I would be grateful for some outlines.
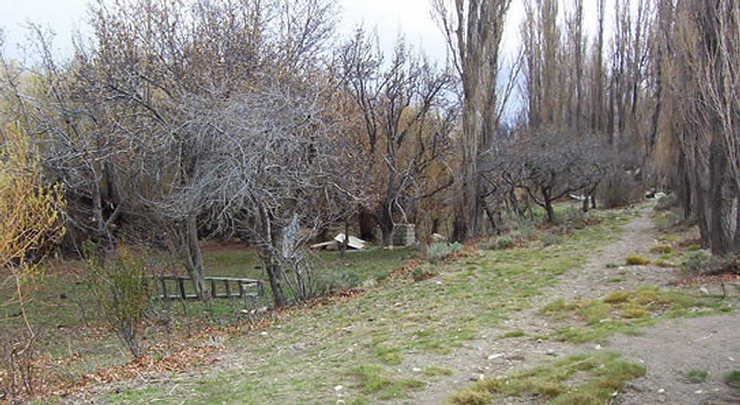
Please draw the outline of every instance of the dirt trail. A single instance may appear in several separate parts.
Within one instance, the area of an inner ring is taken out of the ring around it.
[[[679,278],[675,270],[652,265],[640,266],[624,266],[625,258],[630,255],[640,255],[647,256],[649,251],[658,241],[658,233],[650,217],[651,207],[641,209],[640,215],[624,226],[623,231],[619,239],[611,243],[600,250],[591,254],[583,268],[572,270],[563,276],[559,284],[544,292],[543,296],[549,297],[549,302],[556,298],[562,298],[569,300],[580,298],[585,299],[593,299],[601,297],[617,289],[629,290],[647,284],[659,287],[665,287]]]
[[[720,379],[725,371],[740,369],[740,314],[666,322],[646,331],[642,336],[616,336],[604,347],[593,344],[578,345],[553,341],[535,341],[530,336],[543,335],[553,331],[555,326],[537,312],[541,307],[559,298],[567,300],[600,298],[615,290],[632,290],[646,284],[665,288],[679,277],[676,270],[654,266],[623,266],[625,257],[632,254],[647,255],[651,247],[657,243],[658,234],[650,217],[650,208],[644,208],[639,215],[627,224],[618,240],[591,254],[582,268],[573,269],[562,276],[560,282],[548,288],[532,302],[531,308],[514,314],[505,323],[507,329],[524,330],[526,337],[500,340],[501,330],[488,330],[481,333],[481,337],[453,355],[434,358],[424,355],[413,360],[422,368],[425,361],[455,370],[452,376],[438,380],[425,390],[414,394],[411,401],[398,401],[397,403],[445,404],[451,396],[477,379],[503,376],[540,365],[553,356],[562,357],[595,350],[608,350],[622,353],[626,358],[643,364],[648,369],[646,377],[632,383],[624,394],[619,395],[616,403],[633,405],[658,403],[679,404],[735,404],[740,402]],[[689,369],[707,370],[710,374],[705,384],[694,385],[686,384],[684,374]],[[532,398],[508,398],[496,403],[515,404],[532,404]]]

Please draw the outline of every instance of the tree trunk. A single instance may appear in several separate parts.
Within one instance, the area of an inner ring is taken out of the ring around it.
[[[695,207],[695,211],[699,227],[702,246],[704,248],[710,248],[710,231],[707,213],[708,207],[707,200],[708,190],[703,181],[701,164],[697,163],[693,169],[691,175],[692,179],[691,183],[693,187],[691,191],[692,202],[691,206]],[[699,156],[698,148],[696,148],[695,155]]]
[[[283,273],[281,255],[281,249],[282,229],[274,224],[269,212],[265,209],[261,207],[259,210],[259,223],[257,227],[260,241],[259,246],[259,251],[260,257],[264,264],[266,272],[273,296],[274,304],[276,308],[284,307],[287,303],[283,288]]]
[[[484,201],[483,203],[485,212],[487,217],[488,217],[491,228],[491,234],[499,235],[501,232],[499,227],[497,223],[497,219],[500,219],[500,212],[497,210],[495,211],[490,208],[489,204]]]
[[[550,195],[549,191],[544,188],[541,190],[542,194],[544,203],[544,207],[546,211],[547,222],[554,223],[555,218],[555,214]]]
[[[684,219],[689,219],[692,214],[692,186],[691,177],[687,165],[688,163],[684,154],[683,151],[679,151],[678,169],[679,173],[678,177],[680,180],[678,186],[677,185],[679,199],[684,213]]]
[[[372,214],[365,209],[361,208],[358,215],[359,233],[359,238],[369,242],[375,241],[374,231],[375,225],[375,220]]]
[[[480,222],[482,215],[482,211],[479,196],[479,174],[477,170],[477,165],[474,161],[463,165],[463,171],[462,182],[459,189],[455,210],[455,216],[453,224],[453,231],[452,240],[458,242],[463,242],[478,237],[480,232]],[[473,150],[467,154],[477,154],[477,148],[472,148]],[[473,160],[478,159],[474,157]]]
[[[192,214],[178,225],[176,245],[181,257],[183,258],[186,270],[194,285],[199,299],[203,301],[209,301],[211,297],[208,284],[205,281],[204,269],[202,252],[198,243],[197,224],[197,218]]]
[[[285,306],[287,302],[284,293],[282,285],[282,270],[280,261],[276,259],[274,249],[269,249],[269,252],[262,252],[267,257],[265,261],[265,267],[272,293],[273,293],[274,304],[277,309]]]
[[[740,193],[736,192],[735,205],[735,224],[733,246],[735,252],[740,254]]]
[[[377,210],[376,219],[379,226],[381,233],[381,237],[383,245],[387,247],[393,245],[392,241],[394,226],[393,218],[392,218],[390,210],[390,202],[382,202]]]
[[[431,226],[431,230],[430,233],[433,234],[439,234],[440,222],[440,218],[436,216],[432,218]]]
[[[735,218],[732,218],[732,197],[730,187],[727,177],[728,164],[726,155],[719,135],[714,131],[710,147],[710,154],[709,158],[710,166],[710,224],[709,228],[710,234],[710,245],[713,254],[720,255],[727,254],[731,248],[731,221]]]

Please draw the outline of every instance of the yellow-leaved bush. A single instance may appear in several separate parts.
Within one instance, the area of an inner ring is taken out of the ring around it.
[[[16,289],[15,300],[22,301],[20,288],[26,278],[34,274],[37,268],[36,262],[29,260],[30,253],[42,253],[64,234],[64,223],[60,212],[65,206],[61,184],[43,185],[40,153],[32,146],[28,135],[22,131],[17,124],[8,124],[0,131],[0,285],[4,289],[10,287]]]

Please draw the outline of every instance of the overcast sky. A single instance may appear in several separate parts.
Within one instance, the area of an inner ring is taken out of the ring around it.
[[[368,28],[376,27],[382,44],[387,49],[392,49],[392,44],[399,33],[403,33],[409,42],[422,49],[431,57],[444,63],[446,50],[441,32],[431,17],[429,0],[338,0],[342,8],[340,31],[345,34],[351,33],[353,27],[362,24]],[[5,54],[16,59],[22,54],[17,45],[23,43],[28,33],[23,27],[29,20],[48,27],[56,33],[55,46],[62,54],[71,54],[71,33],[77,29],[86,30],[87,10],[88,0],[0,0],[0,26],[5,32],[6,39]],[[513,0],[507,21],[507,26],[503,42],[504,49],[513,50],[519,45],[518,27],[522,14],[522,0]],[[586,27],[595,25],[595,2],[586,1]],[[564,0],[564,4],[569,4],[569,0]]]
[[[362,24],[368,28],[376,27],[382,44],[387,49],[392,48],[392,44],[399,33],[403,33],[409,42],[422,49],[431,57],[443,63],[446,51],[441,32],[431,18],[429,0],[338,0],[342,8],[340,31],[349,34],[355,26]],[[4,30],[6,38],[5,52],[9,57],[18,58],[24,53],[17,46],[23,43],[27,35],[26,22],[31,21],[48,27],[56,33],[54,45],[62,54],[69,54],[71,50],[71,33],[76,29],[86,30],[87,10],[88,0],[0,0],[0,26]],[[511,15],[518,15],[521,1],[514,0]],[[517,41],[515,29],[505,42],[510,45]]]

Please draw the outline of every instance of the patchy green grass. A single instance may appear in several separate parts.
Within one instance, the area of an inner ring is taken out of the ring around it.
[[[166,393],[160,387],[152,386],[138,389],[133,388],[129,388],[111,396],[112,403],[113,402],[119,403],[136,402],[147,399],[151,400],[151,399],[159,397],[165,397]]]
[[[514,331],[507,332],[499,336],[500,339],[515,338],[526,336],[526,333],[522,330],[512,330]]]
[[[35,346],[39,353],[54,360],[64,360],[59,367],[53,361],[50,366],[52,374],[67,381],[74,381],[101,368],[119,365],[132,360],[113,333],[103,333],[102,323],[96,310],[97,306],[85,278],[87,272],[82,261],[48,262],[43,278],[36,284],[40,287],[31,295],[32,300],[27,306],[30,321],[38,336]],[[413,249],[370,249],[365,251],[347,253],[343,256],[336,252],[321,252],[312,258],[314,269],[314,284],[319,292],[349,288],[382,280],[416,253]],[[244,322],[243,305],[239,300],[214,300],[207,306],[199,302],[154,302],[143,335],[145,344],[161,344],[207,327],[234,325]],[[264,279],[265,275],[253,249],[245,248],[238,244],[219,246],[209,244],[203,249],[207,275]],[[17,330],[22,330],[22,320],[15,306],[0,306],[0,341]],[[175,273],[183,271],[172,260],[161,255],[153,258],[157,271]],[[174,336],[167,335],[155,322],[168,317],[172,321]],[[267,296],[259,305],[269,305],[271,297]],[[167,353],[149,353],[156,357]],[[0,296],[0,302],[6,302],[5,297]],[[388,357],[386,361],[399,361]]]
[[[449,368],[445,368],[432,366],[426,368],[422,371],[423,375],[428,376],[426,377],[431,377],[450,376],[454,374],[453,370]]]
[[[591,341],[602,342],[614,333],[636,333],[640,327],[652,324],[659,319],[683,316],[692,316],[716,313],[720,311],[729,310],[719,297],[703,296],[699,297],[678,291],[663,290],[650,286],[644,286],[635,291],[616,291],[599,300],[567,302],[561,299],[552,302],[541,309],[541,313],[557,320],[571,320],[576,324],[559,329],[554,335],[560,341],[585,342]]]
[[[664,233],[659,236],[658,240],[661,241],[665,242],[674,243],[678,242],[681,240],[681,236],[679,234],[671,233]]]
[[[172,402],[245,403],[295,403],[310,398],[319,403],[333,403],[338,398],[334,387],[343,386],[343,398],[349,403],[373,403],[396,396],[400,398],[422,387],[427,379],[438,378],[423,372],[411,375],[406,361],[417,355],[445,355],[479,337],[482,329],[499,327],[510,313],[528,308],[532,297],[539,295],[543,288],[551,286],[568,270],[583,265],[588,254],[614,239],[632,215],[621,212],[596,212],[590,214],[598,217],[601,223],[563,234],[559,244],[541,250],[536,243],[531,247],[489,251],[448,264],[440,264],[436,278],[418,281],[402,280],[379,284],[357,298],[344,302],[286,315],[276,325],[258,333],[252,333],[226,340],[227,349],[243,367],[221,372],[207,371],[196,381],[188,379],[179,381],[172,397]],[[339,277],[354,273],[345,280],[380,280],[413,253],[383,250],[348,254],[343,258],[337,253],[328,253],[324,259],[326,273],[336,272]],[[241,266],[239,259],[221,256],[208,263],[232,269],[225,274],[249,277],[260,273],[255,264]],[[190,319],[196,311],[194,305],[188,305],[186,319]],[[151,398],[132,399],[129,403],[149,403]]]
[[[396,398],[402,398],[406,396],[409,390],[417,390],[425,386],[424,382],[412,379],[394,379],[390,377],[384,368],[378,365],[363,365],[354,369],[352,375],[357,379],[357,388],[365,394],[375,394],[379,399],[386,400]]]
[[[739,393],[740,393],[740,370],[734,370],[726,374],[724,380],[726,384],[733,388]]]
[[[698,384],[706,382],[708,378],[709,374],[706,370],[695,369],[691,369],[686,372],[685,377],[687,383]]]
[[[637,255],[630,255],[625,258],[625,261],[626,265],[630,266],[645,265],[650,264],[651,260],[643,256]]]
[[[505,377],[481,381],[451,397],[451,403],[458,405],[471,405],[490,404],[498,395],[528,398],[545,397],[551,405],[581,404],[586,405],[602,405],[609,402],[612,397],[613,392],[622,390],[626,382],[644,375],[646,371],[642,366],[622,360],[616,353],[600,352],[569,357],[555,363]]]
[[[375,354],[378,359],[385,364],[390,365],[398,365],[402,363],[401,349],[397,347],[392,347],[386,344],[380,344],[375,347]]]
[[[668,244],[664,243],[660,243],[655,245],[650,249],[651,254],[652,253],[659,254],[669,254],[674,252],[674,250],[672,246]]]

